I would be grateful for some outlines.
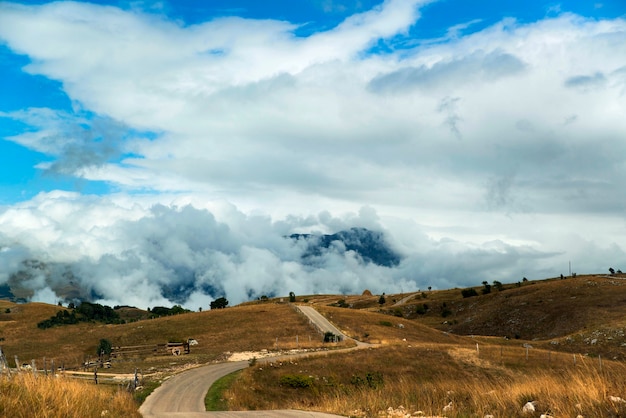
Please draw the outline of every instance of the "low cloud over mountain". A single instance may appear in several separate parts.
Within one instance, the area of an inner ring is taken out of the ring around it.
[[[264,215],[247,214],[226,202],[196,201],[178,196],[168,205],[154,203],[149,196],[84,197],[74,193],[54,192],[0,212],[0,296],[55,303],[60,300],[86,300],[113,305],[160,306],[180,304],[191,309],[206,308],[216,297],[225,296],[233,304],[267,295],[330,293],[360,293],[367,288],[376,293],[475,285],[485,280],[516,281],[522,277],[539,278],[562,274],[567,264],[566,255],[526,243],[510,244],[494,238],[478,242],[431,236],[443,232],[425,228],[414,222],[382,218],[372,208],[364,207],[358,212],[335,215],[325,212],[306,217],[290,216],[276,220]],[[623,255],[618,247],[601,248],[581,239],[578,252],[606,261],[620,259]],[[597,265],[577,263],[577,269],[598,269]],[[447,231],[461,236],[464,231]]]

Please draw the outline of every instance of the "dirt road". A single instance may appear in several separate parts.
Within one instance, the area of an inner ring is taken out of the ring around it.
[[[308,317],[310,321],[316,328],[320,330],[322,334],[329,332],[344,339],[350,338],[346,336],[323,316],[317,311],[313,307],[297,305],[296,308],[297,309]]]
[[[290,410],[282,411],[240,411],[206,412],[204,402],[206,394],[213,383],[220,378],[235,371],[248,367],[248,361],[222,363],[200,367],[175,375],[166,381],[150,395],[142,405],[139,411],[145,418],[164,418],[183,417],[187,418],[228,417],[257,417],[280,418],[292,417],[299,418],[330,418],[339,416],[315,412]],[[314,309],[309,307],[298,307],[304,314],[321,329],[346,338],[343,334]]]

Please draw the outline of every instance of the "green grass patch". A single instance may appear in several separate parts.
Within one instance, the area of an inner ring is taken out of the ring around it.
[[[160,386],[161,382],[152,380],[147,380],[143,382],[143,383],[141,388],[134,393],[134,398],[137,403],[141,405],[145,400],[154,390]]]
[[[205,398],[205,405],[206,411],[224,411],[228,410],[228,402],[224,397],[224,392],[231,387],[233,383],[240,375],[242,371],[237,371],[227,375],[217,380],[209,389]]]

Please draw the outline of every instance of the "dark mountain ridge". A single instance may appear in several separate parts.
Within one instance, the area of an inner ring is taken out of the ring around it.
[[[315,264],[315,260],[320,257],[331,248],[338,252],[354,251],[366,263],[371,263],[382,266],[389,267],[397,266],[401,260],[401,256],[392,249],[385,240],[384,234],[381,232],[369,230],[365,228],[350,228],[352,229],[340,231],[334,234],[325,234],[321,235],[309,234],[291,234],[290,238],[296,240],[303,240],[307,242],[308,246],[302,257],[304,263],[311,264]],[[343,245],[335,245],[335,243],[340,243]]]

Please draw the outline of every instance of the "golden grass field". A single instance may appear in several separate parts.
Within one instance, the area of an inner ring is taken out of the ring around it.
[[[141,416],[137,410],[137,405],[128,393],[113,388],[86,384],[80,381],[59,377],[53,377],[41,375],[36,376],[31,373],[22,373],[10,377],[4,376],[0,377],[0,416],[15,418],[47,418],[92,417],[131,418]]]
[[[618,277],[582,276],[563,280],[551,280],[505,285],[503,290],[463,299],[459,289],[386,295],[386,304],[379,305],[379,295],[320,295],[298,296],[298,302],[314,306],[353,339],[375,344],[376,348],[345,353],[334,350],[351,344],[326,344],[287,303],[252,302],[221,310],[213,310],[116,325],[85,323],[41,330],[35,325],[63,308],[37,303],[19,305],[0,300],[0,343],[11,367],[16,354],[22,362],[42,364],[44,357],[58,366],[77,367],[88,357],[93,357],[101,337],[121,346],[156,344],[193,338],[199,342],[187,356],[160,355],[117,360],[107,372],[124,374],[139,369],[145,387],[154,387],[165,375],[196,365],[225,359],[230,353],[245,351],[330,348],[325,355],[272,364],[261,361],[244,371],[222,396],[230,409],[295,408],[317,410],[358,417],[393,416],[421,411],[425,416],[468,417],[538,417],[542,414],[558,417],[626,417],[626,337],[626,281]],[[100,396],[109,401],[113,395],[129,400],[116,386],[61,380],[65,384],[80,385],[88,392],[78,397],[88,403]],[[3,398],[19,399],[12,391],[28,392],[39,399],[48,397],[32,394],[49,379],[40,379],[28,384],[3,378]],[[45,415],[51,400],[40,404],[42,416],[100,416],[87,414]],[[536,413],[522,415],[522,405],[535,400]],[[3,403],[0,416],[19,416],[6,411],[20,406]],[[409,302],[397,306],[393,305],[406,296]]]

